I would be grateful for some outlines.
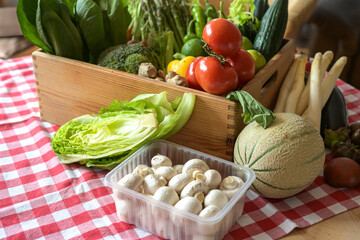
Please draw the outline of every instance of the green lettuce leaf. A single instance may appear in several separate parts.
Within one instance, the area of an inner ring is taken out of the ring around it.
[[[168,138],[177,132],[186,124],[192,113],[195,102],[195,95],[185,92],[182,98],[178,98],[171,102],[167,101],[167,92],[163,92],[158,94],[146,94],[140,95],[129,102],[122,102],[115,100],[106,108],[101,109],[97,115],[83,115],[68,122],[61,126],[52,139],[52,148],[62,162],[66,164],[77,162],[84,164],[89,167],[97,167],[107,169],[111,169],[123,161],[134,152],[151,140],[161,138]]]
[[[229,93],[226,97],[226,98],[231,100],[240,102],[241,105],[243,109],[243,111],[242,115],[244,123],[247,124],[253,121],[255,121],[265,129],[267,127],[275,120],[275,117],[272,111],[268,109],[263,106],[248,93],[246,91],[238,90],[239,91],[234,91]]]

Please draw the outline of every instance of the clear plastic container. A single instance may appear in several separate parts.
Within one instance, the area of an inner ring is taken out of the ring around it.
[[[162,238],[182,240],[221,239],[225,236],[238,218],[242,215],[245,199],[245,193],[251,185],[255,178],[255,174],[252,170],[222,159],[188,148],[163,140],[154,140],[144,146],[106,175],[105,180],[105,184],[112,188],[118,217],[122,221],[152,233]],[[135,167],[141,164],[151,166],[150,162],[152,157],[157,154],[167,155],[172,160],[173,165],[182,164],[193,158],[198,158],[203,160],[208,164],[211,169],[215,169],[219,171],[223,179],[228,176],[237,176],[243,179],[245,183],[230,200],[224,208],[213,217],[206,218],[187,212],[181,210],[145,195],[121,186],[116,183],[127,174],[132,172]]]

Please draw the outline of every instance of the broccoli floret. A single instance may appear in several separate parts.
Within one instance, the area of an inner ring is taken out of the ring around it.
[[[153,51],[142,44],[138,43],[128,45],[120,45],[116,47],[113,47],[104,51],[101,55],[100,61],[99,61],[98,65],[109,68],[117,70],[129,72],[137,74],[136,68],[134,67],[135,63],[130,63],[130,61],[136,60],[139,64],[143,62],[149,62],[153,64],[157,69],[159,64],[155,55]],[[129,57],[132,57],[128,61],[128,65],[126,65],[126,62]],[[140,55],[143,57],[139,58],[139,56]],[[136,56],[130,56],[134,54]],[[137,68],[138,71],[138,65]]]
[[[129,56],[128,56],[125,61],[125,68],[126,72],[134,74],[138,74],[140,64],[143,63],[149,62],[149,59],[143,55],[139,54],[133,54]]]

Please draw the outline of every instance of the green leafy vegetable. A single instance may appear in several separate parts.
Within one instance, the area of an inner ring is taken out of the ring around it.
[[[252,41],[254,41],[256,34],[259,30],[260,26],[260,21],[254,16],[254,12],[255,8],[254,0],[235,0],[233,1],[232,1],[229,7],[229,12],[228,19],[232,21],[240,30],[243,35],[247,37]]]
[[[76,18],[87,46],[89,50],[90,62],[96,62],[101,52],[109,46],[104,45],[106,44],[106,35],[105,35],[103,19],[102,11],[98,5],[94,1],[90,0],[77,0],[75,7],[75,16]]]
[[[17,17],[24,37],[37,46],[41,48],[45,51],[53,54],[53,50],[47,45],[43,42],[39,35],[36,25],[36,23],[37,1],[21,0],[18,1],[17,10]]]
[[[66,5],[56,0],[38,0],[38,10],[36,18],[37,23],[37,27],[42,26],[43,30],[42,34],[39,27],[38,30],[41,38],[44,33],[46,39],[48,39],[56,55],[70,58],[79,60],[83,60],[83,45],[81,37],[76,27],[73,23],[71,17],[70,11]]]
[[[184,93],[183,97],[170,102],[167,99],[167,93],[163,92],[158,94],[146,94],[140,95],[129,102],[121,102],[115,99],[112,104],[106,108],[101,109],[97,115],[85,115],[74,119],[61,126],[52,139],[52,148],[62,162],[66,164],[78,162],[87,166],[109,169],[113,168],[146,143],[151,140],[161,138],[167,138],[179,131],[187,122],[191,115],[195,104],[195,95],[188,93]]]
[[[96,63],[100,53],[109,47],[126,43],[127,39],[127,31],[131,18],[126,0],[39,0],[31,1],[19,0],[17,8],[17,15],[20,26],[24,36],[28,40],[41,48],[48,53],[69,58]]]
[[[335,130],[329,129],[324,129],[324,142],[327,147],[331,149],[332,149],[333,145],[338,142],[345,142],[347,139],[349,135],[350,131],[349,127],[345,126],[346,127],[341,127]]]
[[[229,93],[226,97],[226,98],[231,100],[240,102],[241,105],[243,109],[243,111],[242,115],[244,123],[247,124],[255,120],[255,121],[265,129],[267,127],[275,120],[275,117],[273,113],[268,109],[263,106],[248,93],[246,91],[238,90],[239,91],[234,91]]]

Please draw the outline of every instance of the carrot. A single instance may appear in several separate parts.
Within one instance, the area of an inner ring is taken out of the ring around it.
[[[307,55],[303,54],[302,54],[300,58],[300,60],[295,76],[294,82],[287,97],[285,105],[285,112],[291,113],[295,113],[297,104],[302,91],[303,91],[304,86],[305,72],[305,68],[307,60]]]
[[[299,101],[296,108],[296,114],[301,115],[302,115],[308,106],[309,101],[310,87],[310,74],[309,77],[305,86],[305,87],[300,96]],[[321,71],[323,74],[324,75],[333,58],[334,55],[332,51],[326,51],[323,55],[323,57],[321,63]],[[323,79],[323,75],[322,78],[320,79]]]
[[[310,75],[310,80],[311,78],[310,85],[309,105],[308,108],[307,117],[306,117],[314,126],[316,129],[320,130],[321,119],[322,103],[322,91],[321,84],[322,86],[321,75],[322,77],[321,68],[322,54],[320,52],[316,53],[316,54],[312,63]]]
[[[273,112],[276,113],[284,112],[286,100],[289,92],[292,87],[295,78],[296,72],[300,62],[301,54],[297,54],[287,73],[280,89],[279,94],[276,105]]]

